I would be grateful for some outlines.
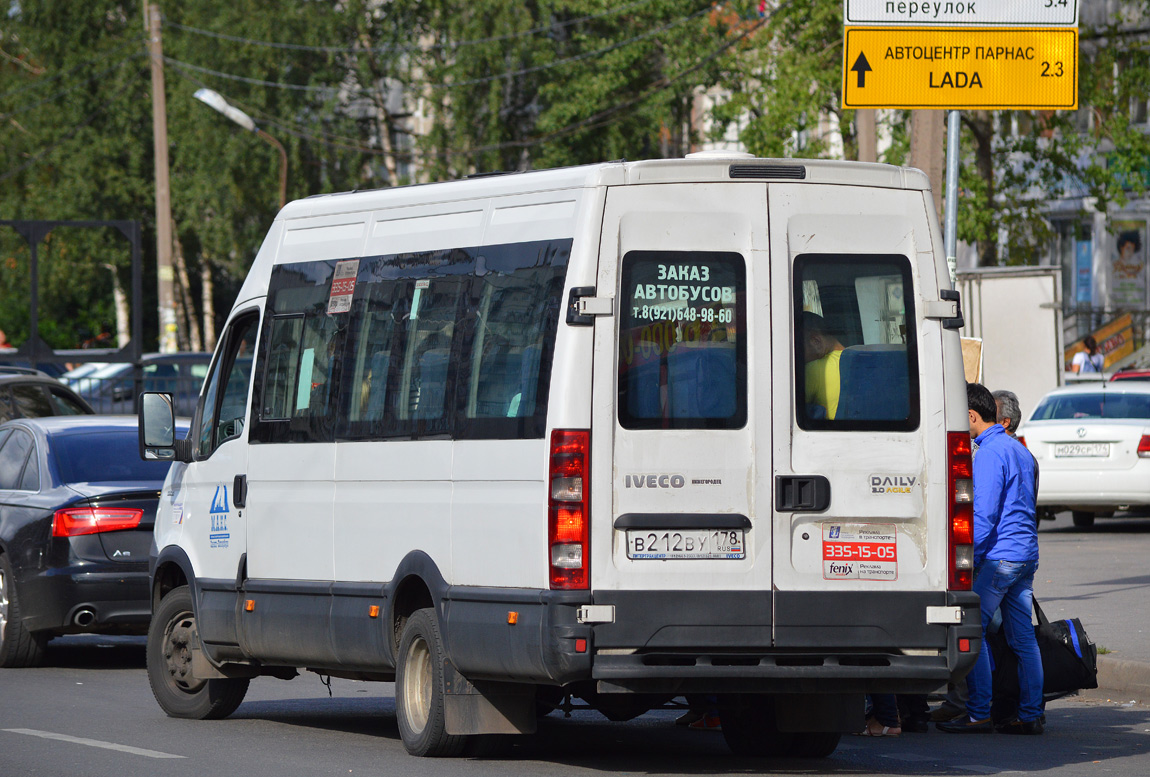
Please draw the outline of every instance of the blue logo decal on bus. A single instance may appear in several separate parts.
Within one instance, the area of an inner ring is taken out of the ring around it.
[[[229,512],[228,501],[228,486],[221,483],[217,488],[213,497],[209,513],[210,523],[209,546],[213,548],[228,548],[230,536],[228,531],[227,518]]]

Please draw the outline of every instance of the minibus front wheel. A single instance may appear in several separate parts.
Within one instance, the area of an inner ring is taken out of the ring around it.
[[[467,740],[466,736],[447,734],[445,707],[445,653],[438,622],[433,609],[425,608],[415,611],[406,622],[400,639],[395,686],[397,721],[403,744],[409,753],[416,756],[447,757],[460,755]]]
[[[149,628],[146,651],[147,674],[155,699],[170,717],[197,719],[219,719],[229,716],[242,702],[249,685],[249,679],[226,678],[204,679],[195,677],[192,671],[192,650],[200,648],[190,589],[186,585],[172,589],[161,601],[154,614]]]

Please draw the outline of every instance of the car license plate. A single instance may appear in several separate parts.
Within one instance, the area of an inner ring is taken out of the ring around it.
[[[628,530],[627,535],[627,558],[638,560],[643,559],[745,559],[744,529],[685,529],[681,530]]]
[[[1109,443],[1066,443],[1054,445],[1054,455],[1056,458],[1071,457],[1105,457],[1109,456]]]

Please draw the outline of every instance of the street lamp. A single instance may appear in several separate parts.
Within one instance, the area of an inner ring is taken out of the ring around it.
[[[276,139],[269,134],[257,127],[253,119],[241,110],[229,104],[223,96],[211,89],[201,88],[194,93],[194,97],[225,116],[240,126],[254,133],[277,148],[280,156],[280,170],[279,203],[281,210],[286,204],[287,166],[287,156],[283,145]]]

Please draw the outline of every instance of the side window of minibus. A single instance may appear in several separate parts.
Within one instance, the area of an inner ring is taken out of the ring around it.
[[[243,430],[258,324],[258,314],[252,313],[236,319],[225,334],[224,347],[214,365],[203,398],[199,419],[197,450],[199,458],[206,458],[222,443],[239,435]]]

